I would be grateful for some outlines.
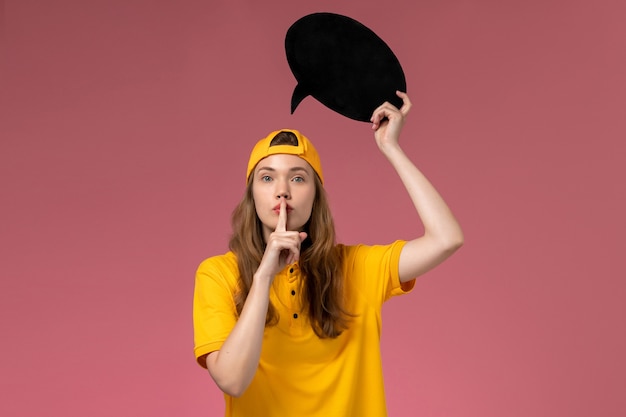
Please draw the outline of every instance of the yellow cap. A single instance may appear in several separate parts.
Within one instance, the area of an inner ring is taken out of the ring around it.
[[[317,174],[323,184],[323,177],[320,158],[313,144],[303,135],[298,130],[282,129],[273,132],[263,139],[258,142],[252,150],[248,164],[246,180],[248,180],[251,174],[258,163],[260,161],[268,156],[276,154],[288,154],[298,156],[308,162]],[[298,139],[298,146],[288,145],[281,145],[269,146],[272,140],[279,132],[292,132]]]

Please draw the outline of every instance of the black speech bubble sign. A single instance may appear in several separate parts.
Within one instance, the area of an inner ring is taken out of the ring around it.
[[[303,99],[310,95],[327,107],[349,118],[359,121],[369,122],[373,111],[386,100],[398,107],[402,107],[402,100],[394,93],[398,90],[406,92],[406,82],[403,70],[397,58],[387,44],[371,30],[359,22],[346,16],[323,12],[310,14],[299,19],[288,29],[285,39],[285,47],[288,64],[298,83],[293,93],[291,101],[291,110],[292,114]]]

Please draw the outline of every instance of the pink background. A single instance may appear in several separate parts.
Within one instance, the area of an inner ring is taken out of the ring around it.
[[[207,373],[195,365],[192,349],[191,301],[195,268],[203,258],[226,251],[230,212],[242,194],[247,154],[253,142],[274,128],[296,127],[315,140],[321,154],[340,238],[344,242],[382,243],[415,236],[420,226],[400,182],[376,148],[368,125],[341,117],[308,97],[291,116],[288,109],[295,82],[284,57],[283,42],[288,25],[306,14],[324,10],[348,15],[369,26],[391,46],[403,65],[414,107],[402,138],[406,150],[447,199],[465,229],[466,245],[448,262],[419,280],[412,295],[392,300],[384,309],[383,357],[390,416],[496,417],[626,415],[626,265],[624,251],[626,100],[626,4],[621,0],[451,1],[281,1],[16,0],[1,2],[2,70],[0,136],[1,387],[0,416],[220,416],[223,411],[223,399]]]

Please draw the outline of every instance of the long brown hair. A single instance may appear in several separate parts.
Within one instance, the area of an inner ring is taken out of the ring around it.
[[[314,174],[316,191],[311,216],[305,227],[308,236],[302,245],[299,263],[304,279],[302,288],[303,298],[303,309],[307,310],[314,332],[321,338],[336,338],[347,328],[351,314],[346,311],[344,306],[343,281],[341,274],[341,254],[336,245],[336,238],[334,224],[325,191],[318,176]],[[253,277],[261,262],[265,248],[261,223],[256,213],[252,192],[253,175],[248,181],[244,197],[232,213],[232,226],[233,232],[229,244],[231,251],[236,255],[239,269],[239,291],[235,297],[237,311],[240,315],[251,288]],[[297,145],[297,138],[289,132],[281,132],[271,141],[271,146],[282,144]],[[278,313],[270,301],[266,318],[266,325],[275,325],[278,321]]]

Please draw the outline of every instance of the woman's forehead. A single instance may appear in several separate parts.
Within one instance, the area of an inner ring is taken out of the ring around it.
[[[273,154],[275,155],[270,155],[260,161],[257,165],[255,171],[258,171],[262,169],[275,170],[282,170],[287,171],[297,169],[302,169],[310,173],[314,171],[307,161],[295,155],[283,154]]]

